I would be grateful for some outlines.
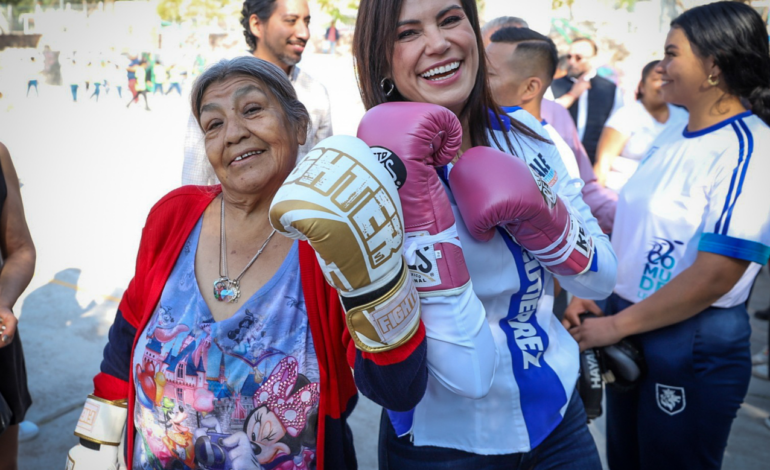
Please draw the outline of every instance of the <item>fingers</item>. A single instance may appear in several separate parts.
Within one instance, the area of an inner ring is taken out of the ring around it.
[[[604,314],[603,312],[595,302],[591,300],[584,300],[583,304],[586,309],[592,313],[593,313],[599,316],[603,316]]]
[[[580,326],[580,320],[579,316],[582,311],[577,311],[583,309],[571,309],[567,308],[564,313],[564,318],[561,323],[568,329],[572,327],[576,327]]]
[[[9,345],[13,340],[16,330],[17,320],[13,314],[9,312],[0,312],[0,348]]]

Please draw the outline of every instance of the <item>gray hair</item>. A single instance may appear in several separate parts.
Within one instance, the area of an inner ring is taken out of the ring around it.
[[[523,19],[518,17],[508,16],[502,16],[489,21],[482,28],[482,35],[488,34],[491,30],[495,30],[504,27],[529,28],[528,23]]]
[[[225,80],[234,76],[241,76],[252,77],[262,82],[278,101],[288,121],[294,129],[306,134],[310,119],[309,114],[305,107],[298,99],[295,91],[285,72],[275,65],[267,61],[250,56],[244,56],[228,60],[224,59],[206,69],[195,81],[191,95],[191,107],[199,127],[202,102],[203,95],[211,85]]]

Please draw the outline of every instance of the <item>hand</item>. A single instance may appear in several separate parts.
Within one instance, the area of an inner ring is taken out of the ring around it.
[[[565,310],[562,322],[563,326],[568,330],[574,327],[580,326],[581,322],[579,315],[588,312],[593,313],[599,316],[603,316],[603,312],[594,301],[580,298],[573,296],[572,300]]]
[[[0,307],[0,348],[10,345],[14,338],[17,324],[18,321],[11,310],[5,307]]]
[[[572,95],[576,100],[585,92],[591,88],[591,84],[589,80],[581,79],[576,80],[568,94]]]
[[[228,455],[232,462],[233,470],[262,470],[261,466],[257,461],[252,448],[251,443],[246,434],[242,432],[237,432],[222,440],[223,445],[232,448],[228,451]]]
[[[570,329],[569,332],[578,343],[581,351],[591,348],[611,345],[620,341],[625,336],[619,332],[615,321],[616,316],[609,316],[598,318],[586,318],[581,325]]]

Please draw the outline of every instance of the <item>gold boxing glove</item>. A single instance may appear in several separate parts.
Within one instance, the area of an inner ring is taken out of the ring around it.
[[[322,141],[300,161],[274,197],[270,210],[270,221],[274,228],[287,237],[308,241],[314,249],[327,281],[337,289],[346,312],[346,323],[356,346],[363,351],[378,352],[396,348],[413,336],[419,326],[420,306],[419,299],[402,254],[404,238],[403,216],[396,186],[387,170],[380,164],[368,146],[362,140],[349,136],[333,136]]]

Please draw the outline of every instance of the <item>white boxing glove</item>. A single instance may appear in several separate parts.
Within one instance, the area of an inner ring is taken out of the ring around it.
[[[109,401],[89,394],[77,424],[75,433],[80,439],[80,443],[69,451],[65,470],[125,470],[124,448],[125,432],[127,416],[127,400]]]
[[[414,335],[419,325],[420,301],[403,257],[404,231],[402,210],[396,186],[386,169],[379,163],[366,143],[352,136],[334,136],[323,140],[300,161],[274,197],[270,210],[270,221],[274,228],[284,236],[308,241],[316,252],[318,260],[328,282],[337,289],[346,313],[346,324],[357,347],[366,352],[381,352],[398,347]]]

